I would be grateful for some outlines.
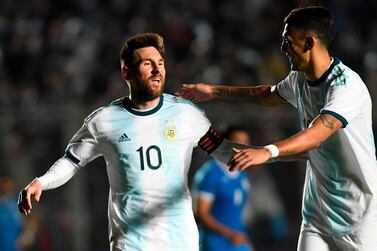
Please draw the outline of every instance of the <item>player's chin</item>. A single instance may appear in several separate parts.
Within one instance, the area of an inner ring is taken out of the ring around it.
[[[296,64],[291,61],[290,62],[290,67],[292,71],[297,71],[298,69]]]
[[[163,90],[161,89],[157,89],[159,90],[151,90],[150,95],[150,100],[153,100],[161,96],[163,92]]]
[[[292,64],[291,65],[291,71],[301,71],[300,67],[296,66],[298,65]]]
[[[164,87],[163,85],[160,86],[152,89],[152,94],[155,98],[158,97],[163,93]]]
[[[291,70],[294,71],[303,71],[304,67],[305,66],[301,63],[293,62],[291,62]]]

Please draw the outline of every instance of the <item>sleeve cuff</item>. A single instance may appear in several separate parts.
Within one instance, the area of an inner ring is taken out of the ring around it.
[[[320,114],[328,114],[333,116],[342,122],[342,128],[344,128],[348,125],[348,121],[341,115],[335,112],[327,110],[322,110],[321,109]]]
[[[37,177],[33,180],[39,181],[41,183],[42,189],[43,191],[44,189],[44,188],[48,182],[42,175],[41,177]]]
[[[211,192],[199,191],[198,194],[199,196],[198,197],[209,201],[213,201],[214,199],[214,194],[210,193]]]
[[[279,84],[272,87],[272,89],[273,87],[275,91],[278,96],[283,100],[287,102],[289,101],[283,97],[279,92],[278,87]]]

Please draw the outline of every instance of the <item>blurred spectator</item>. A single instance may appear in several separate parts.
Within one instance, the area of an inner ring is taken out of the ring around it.
[[[43,224],[41,219],[38,215],[38,213],[30,216],[22,220],[18,212],[17,201],[18,196],[15,192],[15,183],[13,178],[8,174],[0,174],[0,251],[42,251],[63,250],[65,249],[54,248],[52,237],[48,230]],[[54,226],[59,227],[59,224]],[[68,244],[63,246],[68,247]]]
[[[7,174],[0,174],[0,251],[18,251],[17,245],[17,241],[20,235],[21,231],[21,221],[17,206],[17,196],[14,192],[14,179]]]
[[[242,172],[231,173],[226,166],[214,160],[208,160],[196,173],[194,179],[194,208],[199,225],[200,233],[200,250],[205,251],[249,251],[253,250],[247,236],[245,225],[243,218],[243,211],[247,202],[250,186],[246,174]],[[231,127],[224,133],[224,137],[233,142],[246,145],[250,145],[250,137],[248,132],[244,129]]]

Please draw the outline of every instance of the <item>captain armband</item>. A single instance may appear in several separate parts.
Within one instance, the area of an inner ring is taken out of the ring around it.
[[[217,148],[222,142],[224,138],[223,135],[214,128],[212,127],[210,127],[206,134],[199,140],[198,144],[207,154],[211,154],[213,151],[217,149]]]

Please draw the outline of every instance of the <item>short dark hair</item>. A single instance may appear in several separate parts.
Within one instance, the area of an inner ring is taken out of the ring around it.
[[[134,54],[135,50],[146,47],[152,46],[156,48],[162,56],[164,53],[164,42],[162,36],[156,33],[141,33],[127,39],[124,43],[120,51],[120,59],[125,65],[131,67],[134,62]]]
[[[315,34],[323,43],[328,49],[334,36],[334,23],[332,15],[330,11],[326,7],[320,6],[307,6],[294,9],[284,18],[284,24],[288,24],[289,26],[294,27],[301,30],[306,33],[311,32]]]

